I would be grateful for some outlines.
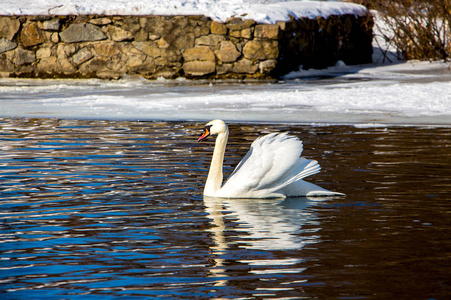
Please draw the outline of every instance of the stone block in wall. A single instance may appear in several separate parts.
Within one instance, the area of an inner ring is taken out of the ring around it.
[[[61,38],[63,42],[67,43],[86,42],[98,41],[107,39],[106,34],[101,31],[100,28],[94,25],[85,23],[77,23],[75,24],[71,24],[67,29],[60,33]]]
[[[251,60],[247,59],[242,59],[235,63],[233,67],[233,71],[234,73],[238,73],[253,74],[257,72],[259,66],[253,63]]]
[[[233,18],[228,19],[226,23],[226,27],[231,31],[240,31],[244,29],[249,28],[255,25],[257,23],[253,20],[247,19],[245,20],[238,18],[233,17]]]
[[[183,49],[187,49],[191,48],[195,46],[195,41],[196,39],[194,33],[189,32],[185,34],[180,34],[176,36],[172,44],[173,48],[180,50]]]
[[[96,55],[96,56],[109,57],[120,54],[121,52],[121,48],[120,43],[116,43],[107,41],[103,41],[97,43],[93,45],[93,49]]]
[[[124,74],[127,70],[127,65],[126,67],[127,60],[127,56],[125,53],[121,52],[120,54],[116,55],[113,56],[108,59],[105,59],[105,64],[104,66],[106,70],[111,71],[118,72]]]
[[[243,54],[245,58],[250,59],[264,60],[271,59],[277,59],[279,54],[278,47],[278,41],[256,40],[251,40],[245,44],[243,50]]]
[[[188,27],[191,27],[191,25],[189,21],[189,17],[181,16],[172,16],[170,20],[174,25],[174,29],[178,30],[182,30],[188,32],[189,32],[193,29]]]
[[[52,43],[56,43],[55,44],[60,42],[60,38],[58,33],[56,32],[52,33],[52,34],[50,38],[50,40]]]
[[[241,31],[240,36],[245,39],[251,39],[253,38],[254,28],[250,27],[252,28],[246,28],[242,30]]]
[[[61,27],[61,19],[57,18],[53,18],[55,19],[48,20],[43,22],[42,27],[43,30],[50,31],[59,31]]]
[[[137,41],[143,42],[148,41],[150,36],[152,36],[151,40],[155,40],[160,38],[161,37],[157,35],[149,34],[145,29],[141,28],[138,31],[133,34],[134,40]]]
[[[5,38],[0,38],[0,54],[4,52],[6,52],[15,49],[17,47],[17,43],[11,41]]]
[[[134,65],[135,64],[130,64],[130,70],[136,74],[140,74],[143,76],[151,77],[155,74],[156,70],[156,65],[154,59],[146,56],[144,57],[140,57],[144,59],[142,63]],[[136,58],[135,62],[138,62],[139,58]],[[129,60],[133,58],[136,55],[133,55]]]
[[[138,17],[126,16],[122,21],[123,23],[122,28],[132,33],[132,35],[135,35],[136,32],[141,29],[140,23],[140,19],[142,19],[142,17]]]
[[[183,69],[185,73],[185,74],[193,76],[202,76],[214,73],[216,69],[216,65],[214,61],[189,61],[184,64]]]
[[[271,60],[267,60],[263,61],[260,62],[258,67],[261,73],[264,74],[268,74],[270,73],[276,68],[277,64],[277,60],[273,60],[275,59]]]
[[[31,24],[26,24],[21,31],[20,36],[20,40],[23,46],[25,47],[29,47],[41,44],[45,41],[44,36],[41,30],[37,25],[36,23],[29,23]]]
[[[132,33],[119,27],[111,25],[107,25],[109,26],[106,26],[106,30],[113,41],[120,42],[125,41],[129,41],[133,40],[133,36]]]
[[[43,47],[36,51],[36,55],[37,59],[42,59],[47,58],[52,56],[52,51],[50,47]]]
[[[220,35],[226,35],[227,33],[227,27],[225,24],[217,22],[212,22],[210,28],[211,34]]]
[[[20,22],[17,18],[5,16],[0,16],[0,38],[4,38],[10,41],[12,41],[15,35],[16,35],[20,28]]]
[[[58,69],[59,67],[58,73],[67,74],[71,74],[75,73],[76,70],[72,64],[69,60],[68,57],[72,56],[78,49],[78,46],[70,44],[58,44],[55,51],[56,55],[55,55],[58,61]]]
[[[160,55],[161,56],[155,59],[162,59],[159,61],[162,61],[162,65],[166,65],[167,64],[171,66],[175,66],[181,64],[182,56],[178,50],[168,49],[170,48],[166,49],[161,49]]]
[[[151,57],[155,58],[161,56],[161,54],[162,50],[158,47],[157,43],[152,41],[145,41],[143,42],[138,42],[134,43],[135,48],[145,54]]]
[[[229,34],[230,37],[238,39],[241,38],[241,32],[243,31],[239,30],[231,30],[230,29]]]
[[[57,74],[63,74],[62,69],[60,65],[56,56],[51,56],[47,57],[43,57],[39,59],[39,62],[36,67],[37,72],[41,74],[46,74],[55,76]]]
[[[72,74],[76,74],[77,70],[76,69],[71,63],[68,59],[58,59],[58,64],[60,68],[60,72],[63,74],[71,76]]]
[[[15,66],[12,60],[13,52],[15,51],[8,51],[8,52],[1,54],[0,55],[0,77],[10,77],[13,73],[14,75],[14,70]]]
[[[16,65],[21,66],[26,64],[30,64],[36,61],[36,54],[32,51],[26,50],[22,48],[18,48],[15,50],[15,54],[14,61]]]
[[[203,16],[189,16],[188,19],[190,25],[193,29],[193,32],[196,38],[206,35],[210,34],[210,29],[212,21],[210,18]]]
[[[261,40],[262,47],[265,54],[266,59],[278,59],[280,54],[279,47],[279,41],[275,40],[263,40],[262,42]]]
[[[209,61],[214,62],[215,60],[215,56],[213,52],[210,47],[206,46],[197,46],[190,49],[186,49],[182,54],[185,61]]]
[[[79,47],[79,45],[71,44],[65,44],[61,43],[57,45],[56,51],[58,58],[66,58],[70,57],[78,51]]]
[[[131,70],[132,70],[137,67],[143,65],[146,60],[147,56],[143,54],[133,54],[128,56],[128,65],[130,69]]]
[[[208,35],[202,36],[195,39],[195,45],[203,45],[213,47],[215,47],[221,43],[221,41],[225,40],[227,38],[223,35],[214,34],[210,34]]]
[[[77,65],[79,65],[87,61],[93,57],[95,57],[94,56],[91,51],[90,51],[85,47],[81,49],[75,54],[74,55],[72,61]]]
[[[279,38],[280,33],[280,29],[278,25],[276,24],[261,24],[255,26],[255,37],[261,39],[273,39],[275,40]]]
[[[123,73],[121,72],[109,70],[102,70],[104,71],[100,71],[96,72],[96,77],[102,79],[119,79],[122,77]]]
[[[96,18],[89,20],[89,22],[90,24],[102,26],[107,25],[112,23],[112,20],[110,18],[106,17],[102,17],[100,18]]]
[[[207,35],[211,32],[210,31],[209,27],[206,27],[200,26],[198,27],[194,27],[194,29],[193,31],[196,38],[202,36]]]
[[[96,57],[92,59],[81,65],[78,70],[84,75],[95,74],[102,71],[107,71],[106,67],[106,60],[103,58],[101,58]]]
[[[220,44],[219,48],[216,52],[215,50],[216,55],[220,61],[226,63],[235,62],[241,55],[241,54],[237,49],[235,45],[230,41],[221,41]]]
[[[258,41],[253,40],[246,43],[243,49],[243,54],[245,58],[250,59],[255,59],[262,60],[266,59],[266,56],[263,49],[262,44]]]
[[[229,74],[233,72],[233,64],[229,63],[224,63],[226,64],[218,65],[216,68],[216,74],[221,75],[225,75]]]
[[[165,17],[161,16],[157,16],[159,17],[155,17],[147,18],[146,20],[141,27],[150,34],[152,34],[156,35],[160,37],[167,33],[171,32],[174,26],[172,22]]]

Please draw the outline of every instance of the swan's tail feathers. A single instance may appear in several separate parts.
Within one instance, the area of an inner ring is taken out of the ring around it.
[[[280,190],[278,192],[283,194],[288,197],[306,196],[310,197],[323,197],[345,196],[345,194],[331,191],[318,186],[312,183],[302,180],[298,180]]]
[[[298,162],[291,168],[279,182],[281,184],[276,185],[271,188],[272,191],[276,191],[280,190],[289,185],[304,178],[320,172],[321,168],[317,160],[311,160],[303,158],[299,158]]]
[[[296,181],[303,178],[313,175],[320,172],[321,168],[317,160],[310,160],[302,158],[301,159],[303,164],[306,164],[302,171],[296,176]]]
[[[300,158],[300,160],[295,169],[296,174],[289,179],[288,179],[284,185],[285,186],[309,176],[313,175],[320,172],[321,168],[317,160],[309,160],[304,158]]]
[[[295,180],[290,180],[289,183],[282,188],[282,193],[287,196],[303,196],[316,197],[339,196],[345,196],[345,194],[331,191],[328,190],[311,183],[301,180],[306,177],[320,172],[321,168],[319,164],[316,160],[309,160],[301,158],[301,160],[306,160],[302,163],[306,164],[304,168],[298,175],[293,178]]]

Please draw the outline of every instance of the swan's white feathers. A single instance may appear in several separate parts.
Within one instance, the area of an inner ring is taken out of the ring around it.
[[[296,181],[308,176],[312,175],[320,171],[320,167],[317,161],[310,160],[300,157],[303,149],[302,143],[297,137],[291,136],[286,133],[277,134],[273,133],[261,137],[255,140],[252,144],[248,152],[241,161],[222,188],[218,191],[218,195],[230,197],[260,197],[267,194],[267,197],[278,196],[277,191]]]

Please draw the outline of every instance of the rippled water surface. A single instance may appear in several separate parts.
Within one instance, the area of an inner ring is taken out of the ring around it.
[[[283,200],[227,200],[203,198],[202,191],[212,151],[212,142],[196,143],[202,124],[192,123],[58,120],[54,119],[0,119],[0,299],[147,299],[159,297],[198,299],[232,298],[261,299],[343,298],[348,299],[444,299],[451,296],[451,181],[451,128],[401,127],[362,128],[350,126],[266,125],[232,124],[225,165],[227,176],[258,134],[277,131],[288,131],[304,140],[304,156],[320,160],[323,171],[308,179],[326,188],[346,193],[346,197],[319,199],[296,198]]]

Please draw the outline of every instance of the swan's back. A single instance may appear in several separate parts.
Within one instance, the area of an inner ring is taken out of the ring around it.
[[[320,167],[317,161],[305,159],[300,157],[303,149],[302,143],[297,137],[291,136],[285,133],[279,134],[274,133],[266,135],[255,140],[252,144],[248,152],[238,165],[223,187],[218,191],[217,196],[224,197],[243,197],[256,198],[285,196],[279,192],[289,185],[305,177],[320,172]]]

